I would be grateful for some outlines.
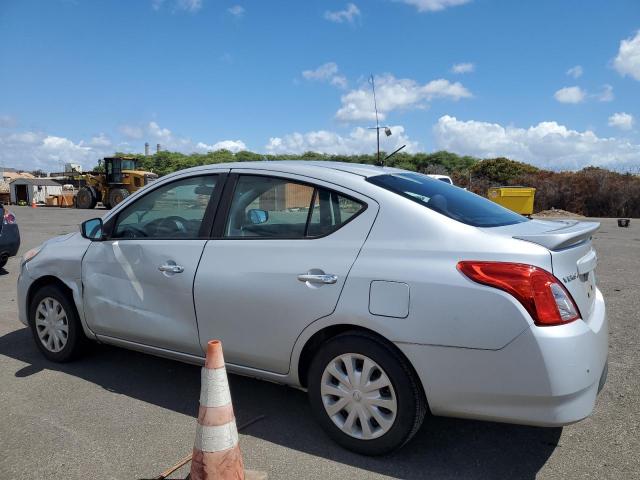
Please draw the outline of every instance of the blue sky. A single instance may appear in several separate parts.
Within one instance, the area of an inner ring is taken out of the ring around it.
[[[87,167],[116,150],[142,152],[145,140],[172,150],[201,152],[222,147],[270,153],[300,153],[309,150],[337,153],[373,152],[375,144],[371,127],[373,111],[367,76],[375,74],[380,112],[394,134],[382,143],[388,151],[405,143],[408,151],[448,150],[485,157],[503,155],[557,170],[596,165],[631,171],[640,170],[640,3],[636,0],[539,0],[535,1],[479,0],[365,0],[343,1],[209,0],[1,0],[0,5],[0,164],[17,168],[57,170],[63,161],[78,161]]]

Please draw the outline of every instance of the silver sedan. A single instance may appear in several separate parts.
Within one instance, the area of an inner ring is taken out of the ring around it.
[[[597,257],[590,241],[598,223],[532,221],[456,186],[420,174],[392,168],[328,162],[257,162],[205,166],[166,175],[130,197],[105,216],[84,222],[79,233],[53,239],[25,254],[18,283],[20,320],[32,330],[35,343],[49,360],[64,362],[77,357],[92,340],[202,365],[208,339],[222,339],[228,371],[307,389],[314,414],[327,433],[346,448],[365,454],[384,454],[402,446],[417,432],[427,414],[556,427],[588,417],[606,378],[608,339],[604,300],[594,280]]]

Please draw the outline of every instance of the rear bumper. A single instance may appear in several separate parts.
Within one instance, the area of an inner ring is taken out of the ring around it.
[[[2,229],[0,233],[0,256],[5,255],[8,257],[15,256],[18,252],[20,245],[20,238],[19,229],[17,224],[8,224],[2,225]]]
[[[501,350],[482,350],[408,344],[397,344],[415,367],[422,382],[433,414],[541,426],[561,426],[581,420],[592,413],[597,395],[606,380],[608,344],[608,327],[604,301],[600,292],[596,290],[596,301],[591,317],[586,320],[578,320],[566,325],[550,327],[532,326]]]

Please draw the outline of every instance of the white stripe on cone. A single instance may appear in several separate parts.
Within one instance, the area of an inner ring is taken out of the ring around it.
[[[225,368],[212,369],[202,368],[201,379],[201,386],[200,405],[203,407],[219,407],[227,405],[232,402]]]
[[[238,443],[238,434],[235,420],[224,425],[218,426],[207,426],[197,425],[196,438],[194,448],[203,452],[216,452],[226,450],[235,447]]]

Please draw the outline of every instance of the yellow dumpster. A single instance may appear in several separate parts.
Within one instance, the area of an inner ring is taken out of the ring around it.
[[[533,213],[535,190],[535,188],[527,187],[511,186],[513,187],[491,187],[488,191],[488,198],[506,208],[523,215],[530,215]]]

